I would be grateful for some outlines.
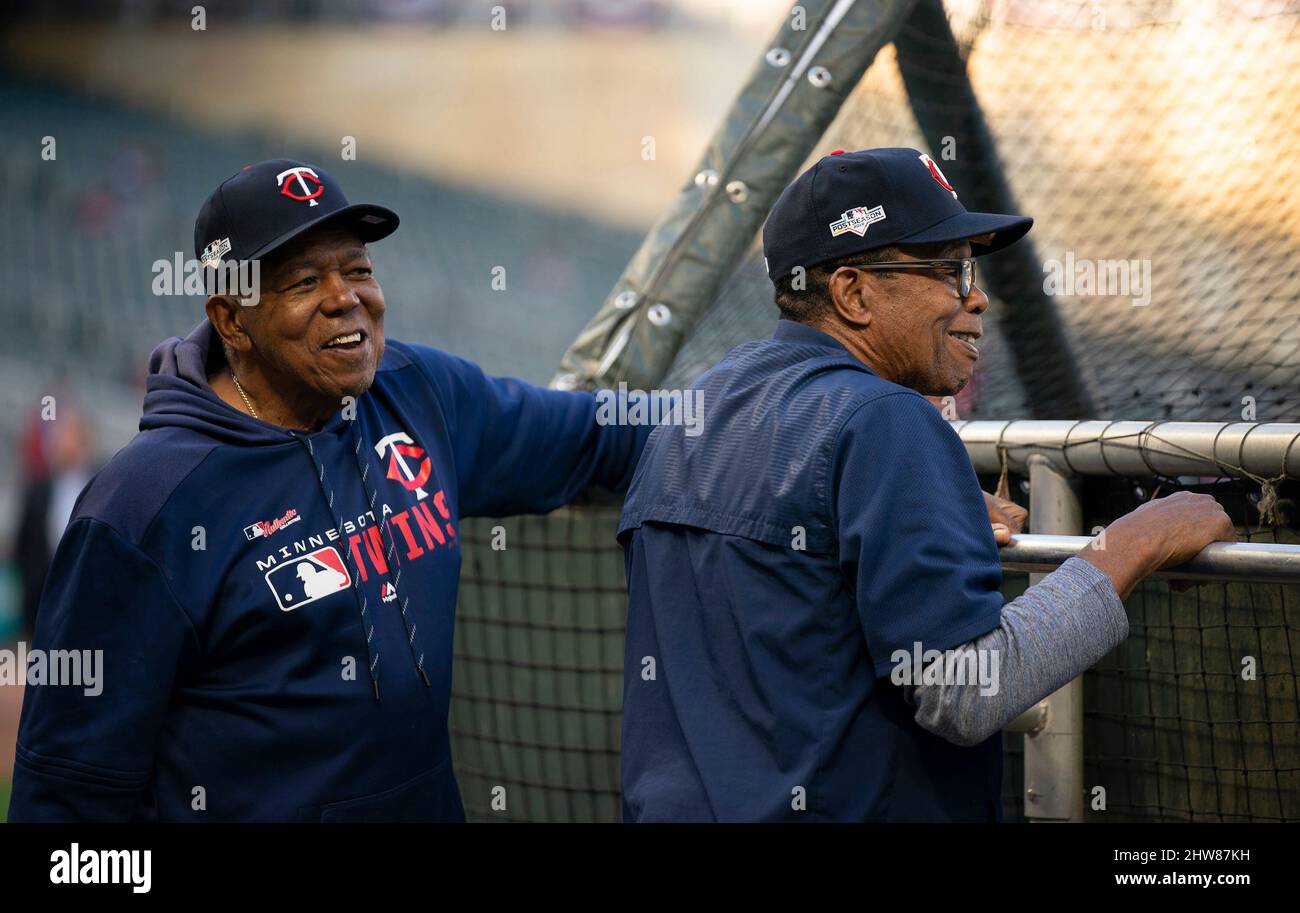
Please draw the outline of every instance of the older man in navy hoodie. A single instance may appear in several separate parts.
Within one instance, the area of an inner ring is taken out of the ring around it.
[[[80,688],[37,686],[26,691],[9,813],[10,821],[464,820],[451,760],[447,726],[462,517],[550,511],[591,486],[626,489],[649,428],[597,425],[595,398],[489,377],[473,364],[429,347],[384,340],[385,301],[365,246],[397,229],[398,216],[381,206],[351,205],[329,174],[298,162],[278,160],[247,167],[223,183],[203,206],[196,224],[195,249],[207,266],[258,261],[262,278],[256,303],[227,294],[207,298],[207,318],[187,338],[166,340],[153,352],[140,432],[85,489],[57,551],[40,607],[36,648],[103,651],[102,694],[90,697]]]

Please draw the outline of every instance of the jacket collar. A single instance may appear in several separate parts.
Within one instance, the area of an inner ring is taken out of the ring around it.
[[[772,337],[775,341],[817,346],[833,350],[838,354],[846,355],[868,372],[874,374],[876,373],[872,367],[864,363],[850,352],[841,342],[830,335],[803,323],[784,319],[779,319]]]
[[[847,353],[847,349],[836,339],[830,335],[803,323],[786,319],[780,319],[777,323],[772,339],[780,341],[816,345],[825,347],[834,348]]]

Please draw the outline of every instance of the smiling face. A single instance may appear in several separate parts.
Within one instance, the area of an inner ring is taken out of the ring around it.
[[[965,299],[960,298],[957,277],[933,271],[909,271],[886,272],[861,270],[850,266],[839,268],[828,283],[835,313],[840,318],[834,334],[882,377],[926,395],[941,396],[956,394],[968,383],[979,354],[972,342],[982,334],[982,315],[990,300],[976,284]],[[963,258],[971,255],[970,244],[966,242],[926,246],[904,246],[898,260]]]
[[[260,410],[309,423],[341,408],[344,396],[358,396],[370,387],[384,349],[385,300],[364,244],[350,228],[326,226],[303,235],[261,262],[261,294],[256,305],[246,308],[229,299],[208,306],[209,315],[230,351],[233,367]]]
[[[365,246],[349,228],[326,228],[302,236],[263,264],[263,293],[258,306],[247,310],[258,312],[247,324],[249,334],[268,371],[336,403],[345,395],[357,396],[370,387],[383,352],[385,300]]]

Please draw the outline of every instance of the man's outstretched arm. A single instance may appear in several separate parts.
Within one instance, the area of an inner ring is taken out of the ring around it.
[[[422,346],[411,346],[435,388],[450,420],[462,516],[505,516],[522,513],[544,513],[569,502],[593,485],[620,494],[630,484],[639,456],[653,427],[646,420],[635,423],[597,420],[609,412],[609,418],[618,419],[618,409],[600,411],[595,394],[549,390],[510,378],[490,377],[469,361]]]

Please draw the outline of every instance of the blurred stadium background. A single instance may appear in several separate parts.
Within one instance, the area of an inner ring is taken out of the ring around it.
[[[491,3],[468,0],[206,3],[206,31],[190,29],[191,2],[9,3],[3,18],[0,113],[7,130],[0,152],[0,317],[0,555],[10,556],[23,489],[56,449],[37,416],[42,395],[58,394],[87,424],[86,466],[106,460],[136,429],[147,353],[163,337],[187,332],[201,317],[200,299],[152,295],[150,264],[190,250],[193,215],[210,189],[244,163],[284,154],[320,163],[343,181],[351,197],[393,205],[403,228],[373,250],[389,304],[388,333],[474,358],[488,371],[546,383],[651,226],[691,178],[703,148],[791,4],[761,0],[508,2],[506,31],[490,30]],[[948,26],[996,150],[971,180],[1004,179],[1021,210],[1034,216],[1035,270],[1003,265],[975,379],[957,400],[962,417],[1241,420],[1244,396],[1254,397],[1258,421],[1300,421],[1300,193],[1288,174],[1300,132],[1300,1],[1263,0],[922,0]],[[456,764],[472,820],[616,821],[624,606],[622,555],[613,539],[618,504],[593,502],[544,517],[467,522],[452,720]],[[1087,782],[1108,785],[1108,820],[1293,820],[1300,816],[1300,592],[1277,586],[1216,583],[1179,596],[1148,583],[1129,600],[1133,636],[1085,678]],[[929,150],[965,195],[937,144],[957,87],[932,23],[914,18],[875,60],[813,152],[902,144]],[[770,333],[776,314],[759,252],[753,247],[687,336],[661,386],[684,386],[735,344]],[[1041,263],[1066,257],[1150,260],[1152,302],[1134,308],[1129,295],[1043,298]],[[1293,482],[1281,485],[1282,524],[1261,527],[1251,482],[1201,480],[1240,522],[1242,537],[1297,542]],[[1083,495],[1090,526],[1110,521],[1152,493],[1196,480],[1090,480]],[[20,689],[0,687],[0,808],[3,813]],[[21,636],[16,568],[6,563],[0,597],[0,643]],[[1009,736],[1005,810],[1012,820],[1022,815],[1018,736]],[[1259,656],[1261,682],[1245,684],[1237,673],[1241,654]],[[506,552],[486,547],[496,522],[510,532]],[[506,812],[488,805],[497,784],[512,797]],[[1006,574],[1008,599],[1026,588],[1025,575]],[[343,137],[356,138],[357,161],[339,160]],[[491,290],[492,267],[507,267],[507,290]],[[56,161],[39,156],[45,136],[57,140]]]

